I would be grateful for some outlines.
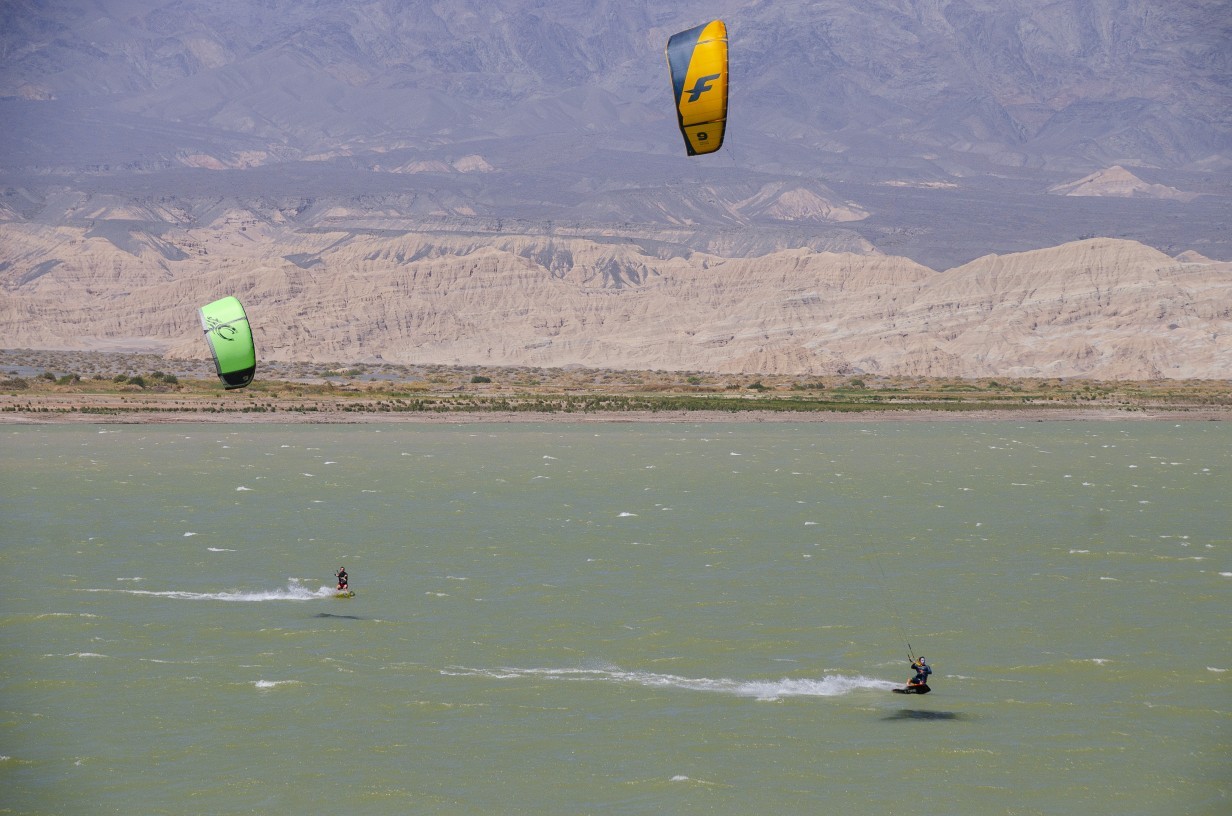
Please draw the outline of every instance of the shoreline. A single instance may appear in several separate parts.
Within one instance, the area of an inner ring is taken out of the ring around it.
[[[98,413],[59,402],[55,408],[25,411],[0,410],[0,426],[220,424],[249,425],[281,424],[286,425],[499,424],[553,423],[560,424],[652,423],[661,424],[708,423],[899,423],[922,422],[1106,422],[1110,421],[1157,422],[1232,421],[1232,409],[1220,407],[1166,408],[1133,407],[1124,409],[1100,407],[1010,407],[995,409],[938,410],[927,408],[895,408],[836,411],[717,410],[571,411],[418,411],[392,412],[333,409],[304,412],[291,407],[264,411],[202,411],[112,407]]]
[[[170,361],[139,355],[103,353],[52,353],[0,349],[0,377],[0,425],[321,424],[708,423],[1154,421],[1232,421],[1232,381],[1184,380],[1108,381],[1056,378],[965,379],[855,375],[800,377],[626,370],[361,365],[335,370],[282,364],[248,387],[226,392],[214,376],[193,369],[192,361]]]

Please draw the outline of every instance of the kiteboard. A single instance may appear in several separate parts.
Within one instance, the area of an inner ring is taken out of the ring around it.
[[[908,686],[904,688],[895,688],[891,690],[895,693],[906,694],[925,694],[931,691],[930,687],[925,684],[914,686]]]
[[[336,592],[335,597],[340,598],[349,598],[355,596],[355,592],[351,590],[343,591]]]

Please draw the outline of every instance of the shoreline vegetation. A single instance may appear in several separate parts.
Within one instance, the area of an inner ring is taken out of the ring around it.
[[[975,379],[881,376],[859,373],[812,377],[701,372],[390,364],[384,362],[353,364],[262,362],[253,385],[228,393],[217,380],[210,360],[173,360],[151,353],[24,350],[0,350],[0,424],[224,422],[333,423],[411,422],[614,421],[690,422],[751,421],[1070,420],[1099,419],[1232,420],[1232,380],[1099,381],[1069,378],[991,378]]]

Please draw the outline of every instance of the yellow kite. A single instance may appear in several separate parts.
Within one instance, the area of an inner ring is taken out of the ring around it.
[[[728,43],[726,26],[722,20],[715,20],[669,37],[666,51],[680,126],[689,156],[716,152],[722,145],[727,114],[728,82]]]

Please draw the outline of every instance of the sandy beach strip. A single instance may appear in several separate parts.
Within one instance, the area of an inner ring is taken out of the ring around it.
[[[939,410],[906,406],[833,411],[737,410],[552,411],[536,410],[500,411],[491,410],[397,411],[325,401],[263,400],[257,409],[237,407],[222,400],[189,400],[172,396],[139,398],[104,395],[33,394],[0,397],[0,425],[164,424],[388,424],[411,423],[443,424],[512,423],[654,423],[971,422],[1001,421],[1024,422],[1063,421],[1232,421],[1232,408],[1144,406],[1117,408],[1102,406],[1008,406],[1003,408]]]

